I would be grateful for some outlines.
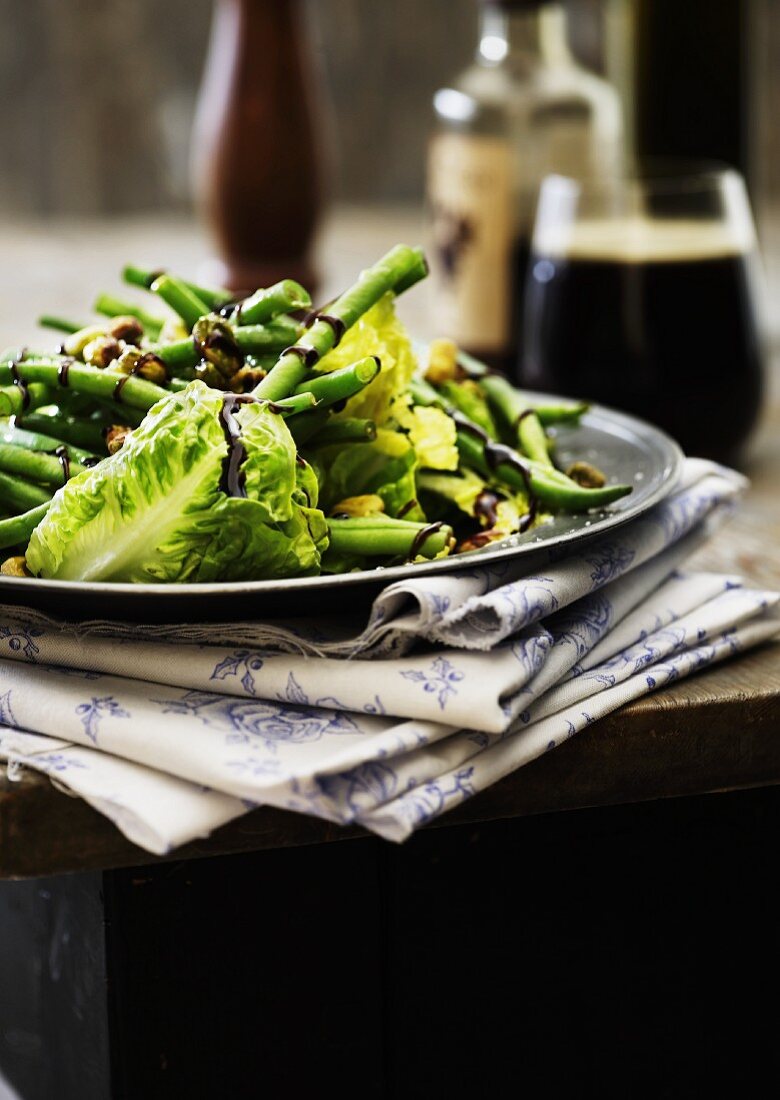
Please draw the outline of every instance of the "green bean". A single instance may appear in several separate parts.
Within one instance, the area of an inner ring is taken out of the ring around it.
[[[419,524],[384,516],[344,518],[333,517],[327,520],[330,538],[329,550],[339,555],[363,557],[424,557],[430,559],[446,551],[450,546],[453,536],[452,528],[443,524]]]
[[[18,477],[0,472],[0,503],[15,511],[25,511],[39,506],[47,502],[52,494],[41,486],[35,485]]]
[[[50,389],[46,384],[31,383],[25,384],[0,385],[0,417],[5,417],[21,413],[27,409],[33,409],[50,403],[52,398]]]
[[[29,540],[31,534],[44,517],[49,509],[52,500],[48,500],[44,503],[37,505],[20,514],[0,520],[0,548],[5,548],[25,543]]]
[[[284,353],[269,373],[254,390],[256,396],[277,399],[295,390],[304,379],[308,368],[334,347],[338,339],[337,329],[341,324],[347,331],[372,306],[389,291],[405,289],[424,275],[427,269],[422,251],[399,244],[374,265],[362,273],[355,284],[337,299],[327,310],[332,321],[317,320],[301,335],[296,351],[290,350]]]
[[[239,304],[230,319],[238,326],[257,324],[264,324],[280,315],[311,307],[312,300],[305,288],[293,280],[285,279],[268,288],[259,290]]]
[[[118,316],[132,316],[141,323],[146,333],[152,340],[157,339],[164,324],[164,319],[152,314],[142,307],[107,294],[100,294],[94,303],[93,308],[95,312],[110,318]]]
[[[234,300],[234,296],[226,289],[206,287],[182,278],[181,283],[206,304],[210,310],[218,310]],[[147,269],[134,265],[126,265],[122,272],[124,280],[128,283],[146,289],[150,289],[155,280],[167,272],[163,270],[155,270]]]
[[[243,355],[260,355],[271,352],[277,354],[296,341],[303,327],[288,317],[281,316],[266,325],[255,325],[232,328],[220,319],[214,319],[214,324],[220,325],[229,335]],[[178,373],[195,368],[202,358],[202,351],[191,337],[170,343],[154,345],[150,350],[164,362],[169,371]]]
[[[299,450],[310,443],[310,441],[328,421],[330,414],[330,410],[326,408],[316,408],[311,411],[291,418],[288,423],[288,427]]]
[[[589,410],[589,404],[584,402],[576,403],[550,404],[532,404],[531,406],[542,424],[546,427],[562,423],[577,423],[585,412]]]
[[[21,424],[17,416],[13,425],[9,423],[2,431],[2,442],[21,448],[42,451],[52,451],[67,444],[69,457],[79,463],[96,456],[95,449],[84,449],[61,435],[62,424],[53,417],[33,414],[29,417],[25,417]],[[39,424],[47,430],[50,424],[52,429],[56,427],[60,435],[54,436],[37,429]],[[101,434],[97,450],[106,450]]]
[[[311,446],[318,448],[335,444],[343,444],[355,442],[370,442],[375,440],[377,436],[376,423],[372,420],[352,417],[340,419],[328,419],[316,433],[311,440]]]
[[[516,443],[527,457],[544,466],[552,467],[545,432],[534,410],[530,408],[521,393],[517,390],[502,376],[495,374],[489,374],[480,379],[480,385],[497,413],[505,422]]]
[[[85,327],[83,323],[80,323],[54,315],[44,314],[38,318],[38,326],[51,329],[69,334],[72,334]]]
[[[121,396],[121,404],[146,410],[167,394],[166,390],[143,379],[72,362],[65,367],[56,363],[46,363],[26,360],[15,365],[13,369],[7,364],[0,364],[0,387],[14,380],[14,373],[25,382],[47,384],[51,386],[67,386],[77,393],[83,393],[98,398],[110,399]]]
[[[301,383],[294,391],[295,394],[310,393],[322,404],[333,404],[349,398],[363,389],[379,374],[381,367],[379,359],[374,356],[368,356],[350,365],[328,373],[324,373]]]
[[[472,468],[484,477],[498,479],[516,491],[533,493],[548,510],[578,513],[609,505],[632,491],[629,485],[612,485],[597,489],[586,489],[557,471],[521,456],[509,446],[491,445],[489,440],[480,437],[484,434],[477,426],[460,424],[457,433],[457,445],[462,464]],[[486,454],[486,443],[493,448],[490,462]]]
[[[299,414],[306,414],[315,409],[318,403],[314,395],[307,391],[288,397],[275,402],[268,402],[274,410],[280,412],[283,417],[293,417]]]
[[[191,331],[200,318],[209,313],[209,306],[188,287],[176,277],[166,273],[159,276],[151,285],[150,290],[167,303],[182,320],[187,329]]]
[[[61,486],[70,477],[82,472],[86,468],[73,459],[64,444],[61,450],[62,458],[45,451],[33,450],[7,443],[0,443],[0,471],[29,479],[34,482],[57,487]]]

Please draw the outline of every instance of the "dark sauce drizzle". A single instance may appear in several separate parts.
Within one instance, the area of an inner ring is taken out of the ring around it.
[[[443,521],[436,521],[425,526],[418,531],[413,541],[409,554],[408,561],[412,563],[418,555],[427,538],[441,529],[443,526]]]
[[[59,461],[62,470],[63,478],[63,484],[67,483],[70,478],[70,455],[67,446],[63,444],[57,447],[54,451],[54,455]]]
[[[10,364],[10,370],[13,384],[19,391],[21,395],[21,411],[25,411],[28,407],[30,403],[30,396],[27,382],[20,376],[17,362],[15,361]]]
[[[535,414],[535,410],[531,407],[520,412],[516,418],[513,426],[516,431],[523,419],[527,417]]]
[[[498,520],[497,506],[500,499],[497,494],[487,488],[479,493],[474,504],[474,511],[476,515],[485,519],[488,528],[494,527]]]
[[[417,498],[412,498],[403,505],[398,512],[397,518],[401,518],[414,508],[418,503]]]
[[[244,364],[245,358],[243,351],[226,326],[222,325],[210,331],[205,338],[201,338],[193,331],[192,340],[196,354],[201,358],[213,363],[212,354],[225,355],[235,360],[240,366]]]
[[[123,377],[117,380],[113,390],[112,396],[114,400],[120,403],[122,399],[121,395],[124,387],[132,377],[138,375],[145,365],[152,363],[157,363],[161,364],[165,367],[164,361],[153,353],[149,352],[141,356],[133,365],[127,374]]]
[[[236,417],[237,406],[250,403],[256,403],[257,399],[248,394],[244,395],[228,393],[223,396],[219,419],[226,439],[228,450],[222,465],[222,471],[218,488],[228,496],[245,498],[247,495],[245,485],[246,476],[241,467],[246,457],[246,450],[241,439],[241,427]]]
[[[319,358],[319,354],[315,348],[308,348],[301,345],[294,345],[285,349],[282,354],[283,356],[292,355],[297,355],[307,367],[315,366]]]
[[[132,374],[127,374],[118,380],[115,385],[112,394],[113,399],[118,402],[121,403],[122,390],[129,380]]]
[[[73,364],[73,359],[65,359],[59,366],[57,372],[57,380],[59,385],[64,388],[67,388],[69,384],[69,373],[70,369]]]
[[[318,322],[322,322],[328,324],[332,329],[334,336],[333,348],[337,347],[343,338],[346,328],[344,321],[340,318],[334,315],[323,312],[316,312],[307,316],[306,323],[306,328],[311,327]]]
[[[529,510],[521,519],[518,530],[522,533],[528,530],[536,517],[538,506],[538,500],[532,489],[530,471],[511,447],[492,441],[484,430],[455,411],[450,415],[460,429],[483,442],[485,462],[493,472],[501,465],[506,465],[519,473],[523,481],[529,504]]]

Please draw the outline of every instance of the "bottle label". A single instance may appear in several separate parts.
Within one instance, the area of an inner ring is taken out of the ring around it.
[[[431,270],[433,293],[433,318],[438,334],[449,337],[465,347],[486,352],[505,352],[510,342],[511,261],[513,238],[512,199],[512,164],[509,144],[501,138],[450,133],[435,136],[430,147],[428,188],[432,222]]]

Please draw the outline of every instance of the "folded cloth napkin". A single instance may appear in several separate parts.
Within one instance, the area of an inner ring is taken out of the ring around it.
[[[548,553],[530,576],[522,561],[429,577],[417,576],[385,588],[362,620],[135,627],[101,620],[70,627],[34,612],[0,607],[0,753],[14,776],[23,765],[36,769],[106,814],[132,841],[153,852],[163,853],[265,803],[345,823],[354,822],[396,841],[630,700],[780,633],[779,594],[745,588],[739,578],[685,571],[684,562],[729,511],[746,482],[731,470],[690,459],[673,494],[642,517],[565,554]]]

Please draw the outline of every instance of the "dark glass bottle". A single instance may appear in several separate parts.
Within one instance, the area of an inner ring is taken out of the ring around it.
[[[299,0],[217,0],[208,56],[199,99],[193,141],[193,182],[198,206],[215,239],[221,262],[221,282],[238,292],[269,284],[283,277],[296,278],[312,289],[314,278],[310,251],[323,204],[312,64]]]

